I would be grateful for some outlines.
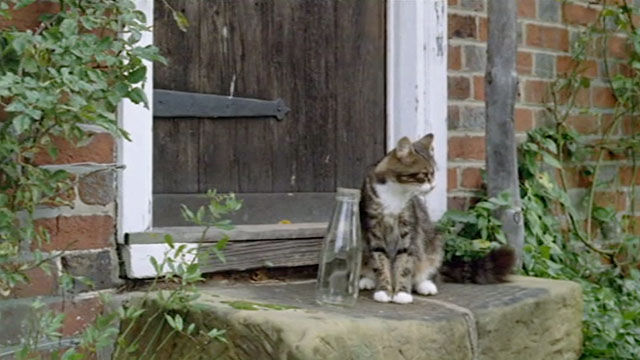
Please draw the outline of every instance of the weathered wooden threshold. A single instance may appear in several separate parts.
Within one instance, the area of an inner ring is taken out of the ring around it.
[[[150,262],[150,256],[161,260],[169,248],[165,241],[166,235],[170,235],[176,245],[186,244],[187,248],[199,248],[204,252],[211,253],[210,248],[226,235],[230,239],[223,252],[226,262],[221,262],[215,255],[207,256],[200,263],[203,272],[213,272],[271,267],[290,267],[317,264],[321,243],[327,227],[327,223],[298,223],[290,224],[239,225],[232,230],[226,231],[210,228],[202,242],[203,227],[159,227],[147,232],[129,233],[121,252],[128,278],[149,278],[155,276],[155,271]]]

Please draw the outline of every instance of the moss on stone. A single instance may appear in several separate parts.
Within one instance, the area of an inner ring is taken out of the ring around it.
[[[252,311],[264,309],[277,310],[299,309],[298,307],[285,305],[272,304],[268,304],[246,301],[222,301],[222,303],[226,304],[237,310],[247,310]]]

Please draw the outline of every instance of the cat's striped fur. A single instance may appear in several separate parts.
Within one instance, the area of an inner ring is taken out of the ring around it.
[[[429,134],[413,143],[406,137],[399,141],[396,148],[390,152],[369,171],[363,184],[360,208],[364,242],[363,265],[360,287],[364,289],[375,289],[374,300],[381,302],[412,303],[412,291],[425,295],[432,295],[438,293],[436,282],[440,269],[448,279],[459,282],[473,282],[486,283],[503,281],[513,265],[514,255],[510,249],[501,249],[473,263],[458,261],[441,267],[444,257],[442,240],[430,219],[423,196],[435,187],[435,161],[433,155],[433,135]]]

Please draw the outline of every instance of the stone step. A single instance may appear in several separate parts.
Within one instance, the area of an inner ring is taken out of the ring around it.
[[[202,312],[189,317],[212,326],[227,329],[228,345],[218,343],[211,345],[202,358],[231,359],[325,359],[347,360],[354,359],[502,360],[531,360],[578,359],[581,351],[582,337],[581,325],[583,306],[580,286],[572,282],[514,276],[508,284],[491,285],[442,284],[438,295],[429,297],[415,296],[413,305],[382,304],[371,301],[371,292],[362,292],[356,307],[348,308],[317,305],[314,300],[315,283],[311,281],[291,283],[221,285],[209,284],[202,287]],[[172,343],[172,359],[191,350],[189,342]]]

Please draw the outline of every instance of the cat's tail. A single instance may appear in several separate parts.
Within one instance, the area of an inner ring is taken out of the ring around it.
[[[507,277],[511,272],[516,261],[515,251],[510,247],[504,246],[497,249],[493,250],[485,256],[481,258],[470,260],[465,260],[459,257],[455,257],[444,263],[440,270],[440,273],[446,282],[488,284],[505,282]]]

